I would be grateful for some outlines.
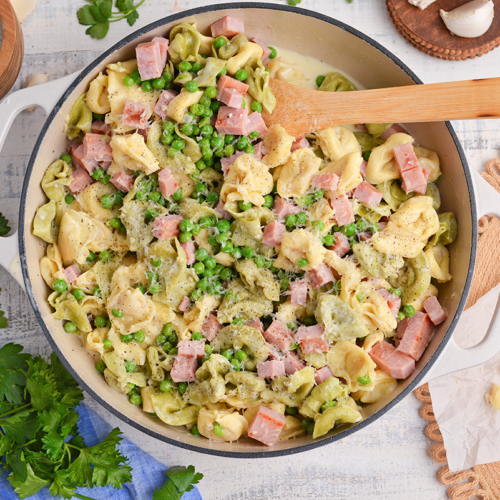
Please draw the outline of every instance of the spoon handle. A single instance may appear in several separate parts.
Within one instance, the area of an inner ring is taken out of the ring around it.
[[[335,125],[365,123],[402,123],[491,118],[500,117],[500,78],[482,79],[429,84],[348,92],[321,92],[303,89],[272,79],[271,85],[276,94],[278,105],[272,115],[265,115],[266,121],[270,118],[273,123],[283,123],[288,132],[296,137],[315,130],[319,130]]]

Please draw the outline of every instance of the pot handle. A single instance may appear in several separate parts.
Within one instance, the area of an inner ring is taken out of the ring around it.
[[[64,92],[75,78],[81,73],[78,71],[60,79],[49,82],[17,91],[5,97],[0,103],[0,142],[0,151],[1,151],[13,121],[20,112],[30,107],[37,106],[42,107],[48,116]],[[16,230],[14,234],[0,239],[0,266],[4,267],[18,282],[24,290],[24,285],[20,263],[18,245],[18,234]]]
[[[500,299],[497,304],[493,318],[484,339],[477,345],[473,347],[464,349],[458,345],[452,336],[439,357],[420,383],[422,385],[433,379],[482,364],[494,357],[500,350],[500,313],[499,315]],[[500,218],[500,193],[494,188],[482,177],[478,171],[472,171],[472,177],[477,207],[477,214],[479,218],[485,215],[494,215]]]

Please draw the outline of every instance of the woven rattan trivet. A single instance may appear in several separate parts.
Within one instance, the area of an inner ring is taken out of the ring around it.
[[[426,427],[425,432],[429,439],[436,442],[429,450],[429,454],[436,462],[445,464],[438,473],[438,481],[448,486],[448,495],[451,500],[500,500],[500,462],[475,466],[467,470],[456,472],[451,472],[447,464],[446,452],[443,442],[443,438],[433,412],[432,402],[427,383],[414,391],[415,395],[423,404],[420,410],[421,417],[430,423]],[[500,220],[494,217],[485,216],[480,220],[477,259],[471,290],[466,304],[466,308],[473,306],[479,298],[500,283],[500,268],[491,266],[491,262],[498,262],[500,258]],[[500,192],[500,160],[496,159],[489,162],[482,176]]]
[[[406,0],[387,0],[387,6],[391,17],[396,27],[406,40],[418,49],[427,54],[440,58],[450,60],[461,60],[481,56],[500,45],[500,2],[495,2],[493,23],[488,31],[480,37],[474,38],[462,38],[451,34],[444,24],[439,14],[440,9],[449,11],[465,3],[468,0],[437,0],[423,11],[412,5]]]

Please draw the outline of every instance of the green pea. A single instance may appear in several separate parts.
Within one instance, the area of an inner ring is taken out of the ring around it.
[[[207,257],[204,262],[205,267],[210,270],[212,270],[216,267],[217,263],[215,259],[212,257]]]
[[[145,294],[146,292],[145,287],[141,284],[139,284],[134,287],[135,288],[136,288],[140,290],[142,294]]]
[[[200,436],[201,435],[198,428],[197,424],[194,424],[192,428],[191,429],[191,433],[196,436]]]
[[[141,88],[146,92],[151,92],[153,89],[152,83],[149,81],[145,81],[141,84]]]
[[[132,342],[133,340],[134,339],[132,334],[127,334],[129,335],[121,335],[121,341],[124,343],[128,344]]]
[[[201,298],[203,292],[198,289],[195,289],[190,295],[190,299],[192,302],[196,302],[197,301]]]
[[[389,292],[394,295],[398,297],[401,297],[402,295],[402,291],[396,288],[391,288]]]
[[[107,367],[104,361],[100,360],[96,365],[96,370],[103,374]]]
[[[322,405],[321,407],[321,411],[323,412],[329,408],[333,407],[337,405],[337,401],[328,401],[328,402]]]
[[[193,224],[191,220],[189,219],[184,219],[180,222],[179,227],[182,232],[189,232],[192,230],[193,226]]]
[[[252,111],[261,113],[262,111],[262,104],[257,101],[253,101],[250,107]]]
[[[186,391],[188,387],[188,383],[186,382],[180,382],[178,385],[178,389],[179,393],[184,394]]]
[[[317,88],[321,87],[322,84],[326,77],[323,75],[319,75],[316,79],[316,85],[319,87]]]
[[[204,119],[210,119],[213,115],[214,114],[212,110],[208,108],[205,108],[203,113]]]
[[[206,199],[207,203],[214,205],[219,201],[219,197],[218,193],[214,192],[211,192],[207,194]]]
[[[64,324],[64,330],[69,333],[74,333],[77,329],[76,325],[73,322],[69,321]]]
[[[404,320],[406,316],[403,311],[399,311],[398,314],[398,320],[400,321]]]
[[[314,201],[317,201],[321,199],[324,195],[324,191],[325,190],[321,189],[311,194],[311,198],[312,197]]]
[[[140,344],[144,342],[145,340],[145,334],[141,329],[133,334],[134,338],[135,341]]]
[[[111,340],[107,338],[108,339],[104,339],[103,344],[103,348],[107,350],[111,348],[112,346],[112,342]]]
[[[221,352],[222,357],[223,356],[230,361],[232,359],[233,355],[233,353],[231,349],[227,349]]]
[[[204,291],[208,288],[209,282],[207,277],[200,279],[196,285],[198,290]]]
[[[202,126],[200,130],[200,135],[202,135],[204,137],[208,137],[212,136],[213,131],[213,127],[211,125],[207,124],[206,124]],[[206,145],[209,146],[210,144],[209,139],[208,142]],[[200,140],[200,145],[202,148],[201,144],[202,144]]]
[[[134,372],[136,368],[136,363],[132,361],[126,361],[125,364],[125,368],[127,372]]]
[[[240,371],[242,366],[241,361],[240,361],[237,359],[233,358],[230,362],[232,366],[233,370],[238,371]]]
[[[175,151],[179,151],[183,149],[185,146],[185,145],[184,141],[180,139],[177,139],[172,141],[171,148],[175,150]]]
[[[296,225],[297,221],[297,216],[293,214],[288,214],[285,218],[285,225],[288,227],[293,227]]]
[[[61,155],[60,159],[64,161],[68,164],[70,165],[72,162],[72,156],[69,154],[64,154],[62,155]]]
[[[129,398],[129,402],[132,404],[136,406],[138,406],[142,405],[142,397],[138,394],[132,394]]]
[[[171,380],[165,379],[160,383],[160,387],[159,387],[161,392],[168,392],[170,391],[172,387],[172,383]]]
[[[362,385],[368,385],[371,381],[370,377],[367,375],[365,376],[360,377],[356,380]]]
[[[179,241],[182,243],[186,243],[192,239],[192,234],[189,232],[181,232],[179,236]]]
[[[186,81],[185,88],[187,92],[193,93],[199,90],[199,88],[197,82],[193,81],[188,81],[187,83]]]
[[[372,152],[372,150],[368,150],[363,153],[363,159],[368,162],[369,159]]]
[[[165,87],[166,83],[165,79],[164,79],[161,77],[160,77],[153,80],[152,83],[153,88],[161,90],[162,89]]]
[[[212,137],[210,140],[210,146],[215,149],[219,149],[224,147],[224,139],[220,137]]]
[[[136,84],[136,83],[132,77],[130,76],[126,76],[122,78],[122,81],[125,86],[130,87]]]
[[[224,68],[219,72],[217,76],[219,76],[219,77],[227,73],[227,68],[225,65]]]
[[[370,232],[373,234],[374,234],[379,231],[380,231],[380,228],[378,224],[376,223],[373,224],[373,225],[369,227]]]
[[[229,280],[232,276],[232,272],[230,268],[225,268],[221,271],[220,276],[220,278],[224,281],[225,281]]]
[[[265,263],[265,258],[262,256],[258,255],[254,257],[254,261],[257,267],[260,268],[264,267]]]
[[[108,221],[108,226],[114,229],[118,229],[120,228],[122,224],[120,219],[118,218],[113,218]]]
[[[285,410],[285,414],[288,415],[296,415],[298,413],[298,409],[294,407],[291,407],[287,406]]]
[[[67,282],[61,279],[58,279],[53,282],[53,289],[58,292],[61,293],[63,293],[67,288]]]
[[[235,318],[232,320],[232,324],[239,325],[243,325],[244,323],[243,319],[241,318]]]
[[[209,257],[208,251],[207,250],[203,248],[198,248],[195,253],[195,257],[198,261],[202,262],[203,261]]]
[[[218,436],[223,436],[224,434],[224,432],[222,426],[217,422],[215,422],[213,429],[214,434],[215,434]]]
[[[219,233],[216,237],[217,244],[218,243],[222,245],[228,241],[229,240],[229,236],[228,233]]]
[[[252,204],[250,202],[248,203],[244,203],[244,201],[239,201],[238,205],[241,211],[246,211],[252,208]]]
[[[352,236],[354,235],[356,231],[356,227],[354,223],[351,223],[347,225],[341,227],[341,231],[344,235],[348,236]]]
[[[213,43],[213,44],[215,48],[221,48],[226,45],[227,41],[226,37],[220,36],[216,38],[215,39]]]
[[[192,67],[192,65],[190,62],[186,61],[183,61],[179,63],[179,70],[183,72],[187,72],[191,71]]]
[[[333,245],[334,243],[334,236],[330,234],[327,234],[323,239],[323,244],[328,247]]]
[[[264,198],[264,202],[263,207],[271,209],[273,205],[274,201],[274,197],[271,195],[266,195]]]
[[[248,356],[246,352],[242,350],[240,350],[235,352],[234,356],[238,361],[243,362],[247,360]]]
[[[214,253],[216,253],[218,252],[215,252],[215,248],[219,246],[217,241],[215,237],[213,236],[209,236],[207,239],[208,243],[213,247],[214,247]]]
[[[411,305],[406,305],[403,307],[403,311],[406,317],[413,317],[415,314],[415,310],[413,306]]]
[[[273,59],[276,58],[277,54],[277,52],[275,48],[273,47],[268,47],[271,51],[270,55],[269,56],[268,55],[269,59]]]
[[[194,332],[191,337],[192,340],[201,341],[199,340],[204,340],[204,336],[199,332]]]
[[[79,301],[81,300],[85,297],[85,293],[80,289],[75,289],[72,293],[75,298]]]
[[[249,145],[244,150],[246,154],[250,154],[251,155],[255,154],[255,148],[253,146]]]
[[[300,258],[302,259],[298,259],[296,263],[297,267],[302,268],[308,265],[309,262],[308,259],[304,258]]]
[[[106,326],[106,317],[101,315],[99,315],[94,318],[94,325],[98,328],[102,328],[102,327]]]
[[[259,132],[257,131],[252,131],[249,135],[248,137],[253,140],[253,139],[257,139],[259,136]]]
[[[175,126],[173,122],[171,121],[164,121],[162,124],[162,130],[171,134],[173,134],[175,131]]]
[[[65,203],[69,205],[70,205],[74,202],[75,198],[73,195],[69,194],[68,193],[65,197]]]
[[[152,294],[156,294],[160,292],[161,288],[161,287],[160,283],[151,283],[148,287],[148,292]]]
[[[103,169],[100,167],[98,167],[91,175],[93,179],[97,181],[102,180],[103,176],[104,178],[105,173],[104,169]]]
[[[325,225],[323,221],[319,220],[316,220],[312,222],[312,225],[313,229],[319,232],[323,231],[325,229]]]
[[[242,256],[241,251],[239,248],[235,247],[236,248],[232,248],[234,249],[230,251],[231,256],[235,259],[237,260],[241,258]]]
[[[111,255],[109,251],[108,250],[104,250],[99,253],[99,259],[102,261],[106,261],[110,259]]]
[[[117,309],[112,309],[112,315],[118,318],[122,318],[124,315],[125,314],[121,311]]]
[[[307,212],[299,212],[301,213],[297,214],[297,225],[302,226],[306,224],[307,222],[308,216]]]
[[[174,77],[174,76],[172,73],[168,72],[165,71],[162,75],[162,78],[166,81],[164,82],[169,83],[173,81]]]
[[[234,76],[236,80],[243,81],[245,81],[248,77],[248,73],[243,69],[241,69],[237,71]]]
[[[248,138],[244,136],[241,136],[236,143],[236,145],[237,149],[242,150],[246,148],[249,144]]]
[[[229,241],[228,241],[224,243],[221,248],[224,253],[230,253],[234,251],[234,247],[232,243]],[[241,257],[241,253],[240,251],[240,255]]]
[[[215,113],[217,113],[222,104],[218,101],[212,101],[212,103],[210,105],[210,109]]]
[[[254,255],[254,251],[252,248],[248,247],[244,247],[241,249],[242,255],[245,258],[251,259]]]

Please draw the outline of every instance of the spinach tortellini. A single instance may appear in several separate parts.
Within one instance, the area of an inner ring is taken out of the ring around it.
[[[67,135],[68,139],[73,140],[78,137],[82,138],[85,134],[90,132],[92,123],[92,112],[89,108],[86,102],[86,93],[84,93],[77,98],[70,110],[67,120]]]
[[[339,72],[332,72],[325,77],[318,90],[323,91],[337,92],[352,91],[356,91],[357,87],[349,80]]]

